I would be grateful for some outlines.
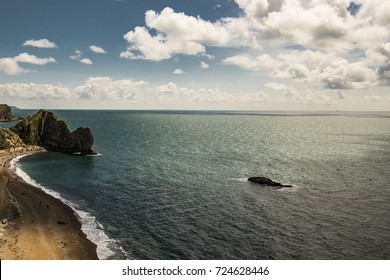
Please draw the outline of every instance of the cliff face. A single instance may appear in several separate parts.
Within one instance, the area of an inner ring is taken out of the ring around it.
[[[0,218],[1,220],[6,219],[12,219],[16,218],[20,216],[19,212],[20,213],[18,205],[15,199],[9,192],[6,184],[8,179],[7,177],[2,174],[0,174]]]
[[[70,132],[67,124],[63,121],[58,119],[56,115],[51,112],[44,110],[40,110],[35,114],[20,122],[15,126],[9,129],[13,132],[20,136],[23,142],[28,145],[38,145],[50,151],[56,151],[70,153],[79,153],[84,155],[89,154],[93,154],[92,146],[94,140],[92,132],[89,128],[77,128],[75,132]]]
[[[6,104],[0,104],[0,121],[8,121],[17,120],[18,118],[12,115],[11,107]]]
[[[8,128],[1,128],[0,126],[0,150],[9,148],[16,147],[24,146],[25,144],[21,138],[20,139],[19,135],[12,131]]]

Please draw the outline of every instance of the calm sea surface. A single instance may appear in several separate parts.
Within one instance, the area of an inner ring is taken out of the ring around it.
[[[55,111],[62,119],[66,120],[72,130],[80,126],[91,127],[95,137],[94,148],[101,156],[84,157],[55,153],[42,153],[22,158],[17,164],[31,179],[54,195],[59,196],[76,210],[84,224],[84,230],[99,247],[98,251],[100,258],[117,259],[131,258],[140,259],[390,259],[390,113],[334,113],[315,114],[301,113],[186,112],[89,111]],[[249,176],[265,176],[277,181],[294,185],[295,188],[278,190],[246,182]],[[34,111],[19,111],[18,114],[26,116]]]

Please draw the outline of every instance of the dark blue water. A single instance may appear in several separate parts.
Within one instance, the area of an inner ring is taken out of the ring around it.
[[[390,259],[390,113],[288,114],[262,113],[94,111],[55,111],[73,130],[79,126],[91,127],[95,137],[94,149],[102,155],[94,157],[83,157],[54,153],[44,153],[26,157],[20,160],[21,168],[39,184],[57,193],[88,218],[103,232],[88,225],[86,229],[100,248],[101,258],[170,259]],[[245,178],[258,175],[267,176],[274,180],[294,185],[295,188],[278,190],[249,183]]]

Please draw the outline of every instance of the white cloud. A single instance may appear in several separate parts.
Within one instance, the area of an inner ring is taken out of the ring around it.
[[[377,84],[377,73],[373,70],[364,66],[362,63],[350,63],[346,60],[342,58],[338,58],[327,65],[319,68],[319,76],[324,85],[325,88],[334,89],[363,89],[368,88]]]
[[[6,99],[18,99],[16,100],[25,99],[29,100],[46,99],[71,99],[75,95],[66,87],[49,84],[22,83],[9,83],[7,84],[0,84],[0,97]]]
[[[145,87],[146,83],[142,81],[124,80],[114,80],[109,77],[91,77],[82,85],[76,87],[74,91],[76,95],[83,99],[108,100],[118,101],[123,100],[130,100],[135,98],[139,94],[141,89]]]
[[[326,105],[324,106],[337,105],[340,101],[338,95],[333,93],[317,91],[314,91],[310,89],[298,90],[291,88],[291,89],[283,93],[285,100],[282,99],[278,102],[289,102],[297,104],[308,105]]]
[[[267,13],[269,6],[268,0],[237,0],[235,1],[241,9],[245,12],[247,16],[257,18],[264,16]]]
[[[206,53],[206,47],[245,47],[260,51],[267,47],[298,45],[314,50],[345,52],[357,47],[368,48],[382,43],[389,38],[390,33],[389,26],[390,22],[389,1],[375,0],[371,1],[361,0],[362,5],[359,11],[355,16],[346,10],[351,1],[343,0],[332,1],[324,0],[294,0],[290,1],[278,0],[273,1],[261,0],[234,0],[243,11],[243,16],[224,18],[212,22],[178,12],[168,7],[159,12],[148,10],[145,15],[146,27],[137,27],[123,36],[129,45],[127,50],[122,53],[121,57],[133,59],[142,59],[156,61],[167,59],[176,54],[192,55]]]
[[[18,62],[34,64],[40,65],[44,65],[48,63],[56,62],[56,60],[55,59],[51,57],[47,58],[39,58],[33,55],[31,55],[27,53],[22,53],[15,57],[14,58],[15,61]]]
[[[91,77],[82,84],[72,89],[66,86],[49,84],[23,83],[14,83],[0,84],[0,98],[10,100],[49,100],[53,99],[58,100],[83,100],[108,101],[114,101],[133,100],[144,88],[148,84],[142,81],[124,80],[114,80],[108,77]]]
[[[181,75],[185,73],[182,69],[175,69],[173,72],[174,75]]]
[[[23,53],[11,58],[0,58],[0,71],[6,74],[7,75],[18,75],[22,73],[27,73],[32,71],[25,69],[21,67],[18,63],[26,63],[40,65],[44,65],[48,63],[56,62],[56,60],[55,59],[51,57],[47,58],[39,58],[33,55],[31,55],[27,53]]]
[[[82,51],[76,50],[74,54],[69,57],[70,59],[81,62],[81,63],[89,65],[93,64],[93,61],[91,59],[87,58],[83,58],[82,55],[84,53],[80,52]]]
[[[172,54],[170,47],[166,43],[166,39],[161,35],[151,36],[148,31],[145,27],[137,27],[132,31],[129,32],[123,37],[128,41],[129,45],[128,49],[120,54],[120,58],[135,59],[142,59],[154,61],[157,61],[170,58]]]
[[[264,85],[274,92],[266,93],[260,91],[248,92],[227,92],[219,88],[199,88],[181,87],[172,82],[158,86],[152,86],[143,81],[135,81],[130,79],[116,80],[109,77],[91,77],[83,83],[73,88],[62,85],[26,83],[16,83],[0,84],[0,99],[24,104],[35,104],[40,107],[40,100],[44,100],[44,104],[56,104],[53,106],[72,106],[71,103],[81,107],[93,104],[101,106],[118,106],[123,107],[136,105],[140,108],[166,108],[173,104],[181,104],[190,108],[238,108],[265,109],[269,108],[294,109],[309,108],[301,106],[316,106],[311,108],[341,108],[351,108],[356,105],[363,106],[369,101],[371,108],[386,108],[390,103],[390,95],[381,93],[373,95],[369,94],[362,95],[346,94],[340,90],[322,89],[312,89],[298,84],[299,89],[290,84],[268,83]]]
[[[210,54],[204,53],[202,53],[201,56],[205,57],[209,60],[214,60],[215,58],[215,56]]]
[[[260,92],[250,93],[229,93],[225,92],[218,88],[206,89],[207,88],[194,89],[183,87],[178,87],[174,82],[170,82],[167,84],[162,85],[157,88],[157,92],[161,94],[158,99],[161,101],[165,99],[168,102],[176,101],[202,103],[242,103],[263,102],[267,101],[268,97],[264,93]]]
[[[55,43],[50,41],[46,39],[40,39],[38,40],[28,40],[23,43],[23,46],[31,46],[39,48],[56,48],[58,47]]]
[[[204,44],[211,45],[224,45],[229,39],[229,34],[220,22],[212,23],[204,20],[199,17],[188,16],[183,13],[176,13],[172,8],[165,8],[160,14],[152,10],[147,11],[145,15],[146,27],[138,27],[124,35],[124,39],[128,42],[129,45],[126,51],[122,52],[120,56],[123,58],[134,59],[142,59],[154,61],[158,61],[171,58],[174,54],[180,54],[193,55],[205,53],[205,48]],[[148,30],[153,29],[158,33],[153,37]]]
[[[223,61],[224,64],[229,64],[238,66],[244,69],[252,70],[257,71],[261,70],[265,68],[271,68],[269,69],[280,67],[281,63],[273,58],[268,54],[263,54],[259,56],[255,57],[252,57],[248,55],[244,54],[240,55],[238,55],[226,58]]]
[[[69,57],[73,60],[80,61],[81,59],[82,52],[78,50],[76,50],[74,54]]]
[[[92,60],[88,58],[82,58],[80,61],[81,63],[90,65],[93,64]]]
[[[106,51],[102,48],[98,46],[94,45],[91,45],[89,48],[90,50],[96,53],[102,54],[106,54]]]
[[[285,91],[290,89],[290,87],[285,85],[285,84],[276,83],[274,82],[269,82],[271,83],[267,83],[264,85],[268,88],[273,89],[271,90],[281,91]]]
[[[0,58],[0,71],[8,75],[17,75],[22,73],[26,71],[26,70],[19,66],[17,62],[12,58]]]
[[[208,69],[210,67],[209,64],[206,63],[202,61],[200,63],[200,67],[203,69]]]
[[[158,87],[158,91],[162,93],[171,93],[175,94],[178,93],[178,87],[172,82],[167,83],[169,84],[165,84]]]

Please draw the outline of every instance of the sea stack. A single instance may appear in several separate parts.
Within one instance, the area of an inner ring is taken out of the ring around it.
[[[92,132],[90,128],[84,128],[80,127],[71,133],[65,121],[59,119],[54,113],[44,110],[40,110],[40,111],[20,122],[15,126],[9,129],[18,134],[25,144],[30,145],[35,145],[40,146],[49,151],[55,151],[69,153],[75,153],[85,155],[95,154],[92,148],[94,140]]]

